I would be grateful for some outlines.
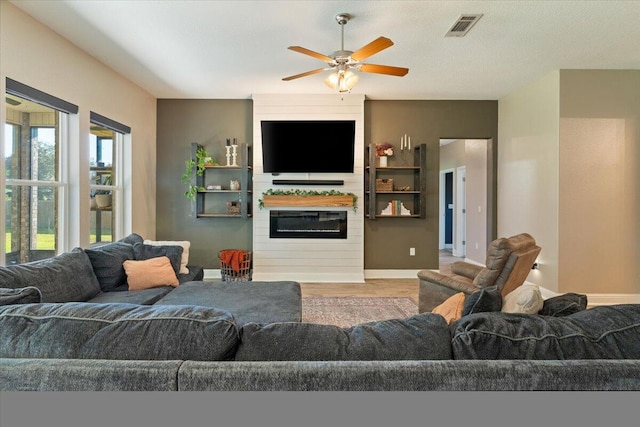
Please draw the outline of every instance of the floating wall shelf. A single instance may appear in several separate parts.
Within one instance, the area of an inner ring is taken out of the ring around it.
[[[298,195],[263,195],[263,206],[266,207],[350,207],[354,206],[354,198],[350,195],[308,195],[304,196]]]

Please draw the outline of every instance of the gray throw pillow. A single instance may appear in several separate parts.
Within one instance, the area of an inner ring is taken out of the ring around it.
[[[139,261],[164,256],[168,257],[176,276],[180,271],[182,255],[184,250],[182,246],[174,246],[170,245],[164,246],[157,246],[140,243],[136,243],[133,245],[134,259]]]
[[[552,297],[544,301],[542,309],[538,313],[539,315],[543,315],[559,317],[565,316],[585,310],[587,307],[587,296],[583,294],[571,293],[568,293]]]
[[[452,337],[451,341],[454,359],[480,359],[489,360],[512,359],[542,359],[559,360],[582,359],[640,359],[640,304],[600,306],[562,317],[541,316],[536,314],[506,313],[501,312],[479,313],[464,317],[452,326]]]
[[[39,303],[41,302],[42,296],[40,290],[33,286],[28,286],[30,287],[11,289],[13,288],[0,288],[0,305],[22,304]]]
[[[57,302],[86,301],[97,295],[100,291],[100,287],[91,263],[86,253],[79,247],[51,258],[22,264],[0,267],[0,282],[4,288],[24,288],[32,285],[40,290],[42,297],[42,302]]]
[[[347,328],[341,328],[337,326],[295,322],[282,322],[267,324],[247,323],[241,329],[241,341],[236,354],[236,360],[249,361],[284,361],[375,360],[435,360],[450,359],[451,353],[449,328],[442,316],[430,313],[423,313],[404,319],[393,319],[366,323]]]
[[[119,240],[118,241],[118,242],[131,244],[132,245],[136,243],[143,243],[144,240],[143,237],[135,233],[131,233],[131,234]]]
[[[238,331],[231,313],[214,308],[191,306],[152,306],[129,304],[66,303],[62,304],[36,304],[0,306],[0,357],[13,358],[98,359],[140,360],[232,360],[238,341]]]
[[[500,291],[497,286],[494,285],[475,292],[465,298],[462,314],[464,316],[475,313],[486,312],[497,312],[501,310],[502,306],[502,296]]]
[[[136,259],[135,258],[132,244],[121,242],[113,242],[101,246],[84,249],[90,260],[102,291],[109,292],[127,283],[126,274],[123,265],[124,261]]]

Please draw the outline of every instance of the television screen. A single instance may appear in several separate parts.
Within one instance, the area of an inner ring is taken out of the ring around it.
[[[264,173],[310,173],[314,172],[327,173],[354,173],[355,121],[351,120],[342,121],[330,120],[310,120],[306,121],[261,121],[263,164]]]

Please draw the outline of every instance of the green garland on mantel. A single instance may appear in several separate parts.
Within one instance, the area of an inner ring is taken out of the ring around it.
[[[353,197],[353,210],[357,212],[357,204],[358,196],[351,192],[347,193],[335,190],[323,190],[325,191],[309,190],[293,189],[289,190],[275,189],[275,190],[270,188],[263,192],[263,196],[271,195],[294,196],[306,197],[307,196],[343,196],[347,195]],[[263,199],[258,199],[260,209],[264,208],[264,203]]]

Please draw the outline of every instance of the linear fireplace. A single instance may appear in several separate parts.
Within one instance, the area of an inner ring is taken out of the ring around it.
[[[347,211],[304,211],[282,210],[270,210],[270,238],[310,238],[333,239],[347,239]]]

